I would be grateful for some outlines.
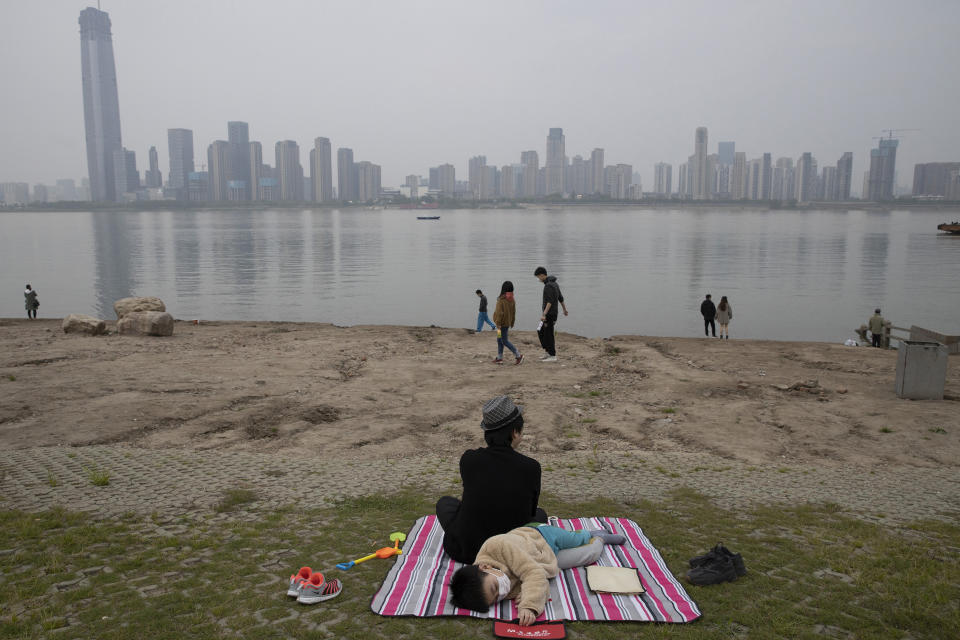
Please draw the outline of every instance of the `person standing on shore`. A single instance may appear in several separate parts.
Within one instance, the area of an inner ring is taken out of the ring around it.
[[[511,281],[503,281],[500,294],[497,299],[495,310],[493,316],[494,323],[497,327],[497,340],[498,352],[494,363],[502,364],[504,347],[508,348],[513,354],[515,358],[515,365],[519,365],[523,360],[523,356],[508,339],[509,331],[515,324],[515,313],[514,287]]]
[[[483,329],[484,323],[489,324],[492,329],[496,329],[497,328],[489,318],[487,313],[488,301],[486,297],[480,289],[476,289],[476,294],[480,299],[479,311],[477,321],[477,326],[476,333],[480,333]]]
[[[716,337],[716,325],[715,327],[716,307],[711,298],[711,294],[706,294],[705,300],[701,303],[700,311],[704,319],[705,335],[709,338],[711,329],[712,331],[713,337]]]
[[[729,333],[728,326],[731,319],[732,321],[732,308],[728,300],[727,296],[722,296],[721,300],[717,308],[717,313],[716,318],[719,325],[721,333],[720,336],[721,339],[729,339]]]
[[[542,302],[542,311],[538,328],[538,336],[541,344],[545,351],[545,355],[540,361],[547,362],[557,362],[555,343],[555,324],[558,318],[558,304],[562,307],[564,316],[568,315],[563,296],[558,285],[556,276],[548,276],[546,269],[542,266],[538,266],[533,274],[544,284]]]
[[[36,319],[37,315],[37,308],[39,307],[39,303],[36,290],[32,289],[31,284],[26,284],[24,293],[25,299],[25,307],[29,319]]]
[[[537,461],[516,451],[523,437],[523,411],[506,395],[493,398],[483,405],[481,426],[488,447],[468,450],[461,456],[459,466],[462,483],[462,499],[443,495],[436,504],[436,517],[444,532],[443,547],[446,553],[457,562],[471,564],[485,541],[491,536],[504,533],[533,521],[547,523],[547,514],[538,504],[541,488],[541,466]]]
[[[878,348],[882,346],[883,329],[885,321],[881,314],[881,308],[876,308],[873,316],[871,316],[868,322],[868,326],[871,333],[872,346]]]

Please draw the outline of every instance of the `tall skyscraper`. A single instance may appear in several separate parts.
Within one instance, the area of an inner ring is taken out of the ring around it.
[[[546,143],[546,195],[560,194],[565,193],[564,175],[565,165],[565,138],[562,128],[550,128]]]
[[[866,199],[872,201],[882,201],[894,199],[894,189],[896,154],[899,140],[891,138],[880,139],[878,147],[871,150],[870,165]]]
[[[381,191],[381,167],[368,161],[362,161],[356,164],[357,186],[358,194],[356,199],[361,202],[371,202],[378,199]]]
[[[796,199],[800,202],[806,202],[813,200],[814,178],[815,174],[814,163],[811,152],[803,152],[797,161],[796,170]]]
[[[455,174],[455,167],[450,163],[437,166],[437,174],[438,188],[444,197],[451,198],[455,196],[456,181]]]
[[[837,162],[837,199],[840,201],[848,201],[851,196],[852,174],[852,168],[853,156],[852,152],[845,152]]]
[[[144,183],[147,188],[157,188],[162,187],[162,175],[159,169],[158,160],[158,153],[155,146],[151,146],[148,153],[149,163],[149,169],[145,172]]]
[[[311,177],[313,184],[313,190],[314,200],[318,202],[333,202],[332,173],[332,147],[329,139],[325,137],[316,137],[314,148],[310,151]]]
[[[275,149],[276,163],[275,168],[279,186],[279,200],[284,201],[291,201],[295,202],[303,200],[303,171],[300,161],[300,152],[298,144],[290,139],[276,142]]]
[[[338,148],[338,199],[343,202],[357,200],[356,177],[353,158],[353,150],[349,148]]]
[[[760,171],[758,189],[758,199],[763,200],[769,200],[771,196],[772,170],[771,153],[764,153],[760,160]]]
[[[539,164],[538,155],[535,150],[530,150],[521,152],[521,163],[524,167],[521,179],[522,185],[522,196],[528,198],[536,197],[537,193],[537,186],[539,170]]]
[[[821,181],[823,194],[822,192],[821,196],[824,201],[837,201],[837,166],[825,166],[822,170],[822,177]]]
[[[227,141],[217,140],[209,144],[207,153],[208,181],[211,201],[228,201],[229,190],[228,185],[231,180],[230,168],[232,161],[232,155],[234,151],[234,145]]]
[[[474,199],[481,199],[485,197],[485,193],[483,188],[484,180],[484,175],[486,164],[486,156],[474,156],[469,159],[468,164],[468,180],[470,185],[470,189],[473,194]]]
[[[115,200],[123,203],[126,199],[125,194],[136,192],[140,186],[139,174],[136,167],[135,152],[124,148],[114,151],[113,157],[115,195]]]
[[[169,166],[168,183],[169,187],[176,190],[178,199],[188,200],[187,192],[189,185],[189,175],[195,171],[194,165],[193,134],[191,129],[168,129],[168,146]]]
[[[718,142],[718,161],[720,164],[733,165],[735,158],[735,142],[731,141],[725,142]]]
[[[951,172],[960,169],[960,162],[933,162],[931,163],[919,163],[915,165],[912,191],[912,195],[941,196],[946,196],[950,179]]]
[[[231,188],[241,190],[239,200],[248,200],[252,199],[249,171],[250,162],[249,151],[249,128],[248,123],[239,121],[230,121],[227,123],[229,150],[229,162],[227,176],[228,182],[234,183]]]
[[[262,171],[262,144],[258,141],[251,141],[249,144],[249,159],[248,174],[251,193],[251,200],[259,201],[264,200],[261,187]]]
[[[694,200],[703,200],[709,198],[709,187],[707,151],[708,139],[707,127],[698,127],[695,132],[695,147],[690,175],[692,186],[692,195]]]
[[[122,149],[117,82],[111,31],[111,23],[108,13],[89,7],[80,12],[82,81],[88,171],[92,200],[98,202],[115,201],[117,193],[115,182],[114,153]]]
[[[688,163],[681,163],[678,168],[678,195],[682,198],[686,198],[688,181]]]
[[[664,196],[669,196],[672,192],[672,165],[663,162],[655,164],[655,171],[654,190],[657,195]]]

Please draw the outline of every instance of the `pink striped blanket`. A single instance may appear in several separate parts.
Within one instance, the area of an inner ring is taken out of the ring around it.
[[[551,582],[551,593],[540,620],[621,621],[684,623],[696,620],[701,614],[697,606],[674,577],[659,554],[636,523],[628,518],[594,518],[551,519],[551,524],[572,530],[604,528],[626,536],[627,544],[606,547],[598,565],[637,568],[646,593],[638,595],[614,595],[593,593],[587,586],[585,566],[564,570]],[[409,533],[400,555],[371,602],[372,612],[386,616],[465,616],[509,620],[517,618],[518,612],[514,600],[496,603],[486,614],[454,607],[450,602],[448,584],[453,574],[461,565],[450,558],[442,549],[442,529],[433,514],[418,519]]]

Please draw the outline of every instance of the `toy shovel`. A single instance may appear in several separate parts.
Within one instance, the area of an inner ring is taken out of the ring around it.
[[[336,568],[343,570],[347,570],[356,565],[371,559],[376,558],[386,559],[393,556],[402,554],[402,550],[399,549],[399,543],[405,541],[406,535],[401,532],[390,533],[390,540],[394,542],[394,547],[384,547],[379,549],[373,553],[353,561],[336,564]]]

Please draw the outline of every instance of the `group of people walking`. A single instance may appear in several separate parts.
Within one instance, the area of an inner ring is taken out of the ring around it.
[[[516,318],[516,308],[513,283],[508,280],[503,282],[497,299],[492,322],[488,315],[488,300],[480,288],[475,291],[480,300],[476,332],[480,333],[485,325],[489,325],[492,329],[497,331],[497,354],[492,363],[503,364],[503,352],[506,347],[515,357],[515,365],[520,365],[525,358],[509,340],[509,330],[514,327]],[[545,268],[538,265],[533,274],[543,284],[542,309],[537,331],[544,355],[539,359],[544,362],[556,362],[555,325],[561,308],[565,316],[569,314],[555,276],[549,276]]]
[[[718,337],[716,333],[716,324],[720,325],[721,333],[719,337],[729,339],[729,325],[732,318],[732,307],[729,302],[727,296],[722,296],[719,305],[715,305],[712,300],[711,294],[706,294],[705,299],[701,304],[700,311],[703,317],[705,334],[708,338],[712,334],[713,337]]]

